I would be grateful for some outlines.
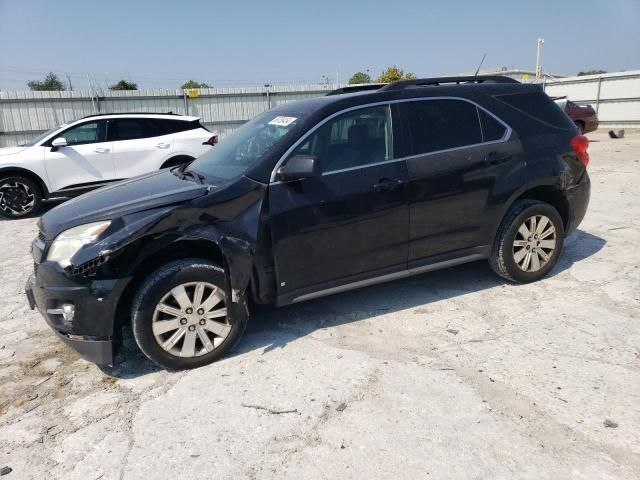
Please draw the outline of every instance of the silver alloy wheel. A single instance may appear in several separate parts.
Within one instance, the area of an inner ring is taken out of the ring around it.
[[[513,257],[515,262],[522,271],[529,272],[536,272],[545,266],[551,258],[556,247],[556,230],[552,221],[547,217],[543,215],[535,215],[525,220],[522,225],[518,228],[513,244]]]
[[[224,291],[215,285],[205,282],[192,282],[182,284],[173,288],[161,298],[154,311],[152,322],[152,329],[155,340],[164,350],[171,354],[179,357],[188,358],[200,356],[212,351],[220,345],[229,334],[232,326],[228,323]]]
[[[12,180],[4,182],[0,186],[0,210],[4,213],[15,216],[21,216],[30,213],[33,209],[35,201],[35,195],[30,186],[17,180]]]

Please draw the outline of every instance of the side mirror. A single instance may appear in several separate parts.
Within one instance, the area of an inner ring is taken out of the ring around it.
[[[322,173],[319,159],[313,156],[305,155],[296,155],[288,160],[286,163],[277,170],[277,176],[280,181],[293,181],[318,176]]]
[[[63,137],[57,137],[52,141],[51,146],[52,144],[51,151],[53,152],[57,151],[60,147],[64,147],[67,146],[67,142],[65,138]]]

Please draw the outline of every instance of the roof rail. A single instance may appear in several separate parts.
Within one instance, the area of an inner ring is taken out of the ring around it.
[[[87,118],[103,116],[112,115],[135,115],[139,114],[144,115],[165,115],[182,116],[182,114],[177,114],[171,111],[165,113],[163,112],[111,112],[113,113],[108,112],[93,114],[88,115],[81,118]]]
[[[504,76],[495,75],[487,76],[468,76],[446,77],[441,77],[420,79],[396,81],[380,89],[380,91],[388,91],[401,90],[413,87],[432,86],[438,86],[444,84],[464,84],[497,83],[521,83],[512,78]]]
[[[337,95],[347,93],[351,93],[355,92],[364,91],[377,90],[389,84],[385,83],[371,83],[367,84],[362,84],[350,85],[333,90],[326,94],[326,96]]]

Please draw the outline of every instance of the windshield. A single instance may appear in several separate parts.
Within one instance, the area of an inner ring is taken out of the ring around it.
[[[188,169],[212,179],[229,180],[241,176],[291,131],[302,122],[306,114],[298,112],[282,112],[268,111],[256,117],[239,128],[209,151],[195,160]]]
[[[64,123],[63,125],[57,126],[48,130],[35,138],[29,141],[19,145],[20,146],[28,147],[33,146],[35,145],[54,132],[64,126]]]

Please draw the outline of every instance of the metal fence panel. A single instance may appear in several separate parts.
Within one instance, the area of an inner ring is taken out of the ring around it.
[[[591,104],[597,111],[600,123],[603,127],[630,128],[640,128],[640,70],[626,72],[619,72],[607,74],[561,79],[545,83],[545,91],[551,96],[566,96],[571,100],[579,104]]]
[[[197,90],[195,98],[190,98],[185,91],[178,89],[150,89],[135,91],[112,91],[108,90],[49,92],[0,92],[0,147],[18,145],[52,127],[95,113],[135,112],[176,113],[200,117],[203,124],[223,137],[248,120],[271,107],[324,95],[337,86],[325,84],[313,84],[299,85],[292,84],[234,88],[209,88]],[[545,91],[552,96],[568,96],[573,102],[593,104],[597,111],[602,125],[628,127],[640,126],[640,71],[635,71],[580,77],[574,77],[545,82]]]
[[[223,137],[245,122],[271,107],[286,103],[324,95],[336,85],[317,85],[278,85],[238,88],[209,88],[195,90],[197,95],[192,98],[185,91],[178,89],[150,89],[135,91],[110,91],[18,92],[0,92],[0,147],[19,145],[48,129],[94,113],[139,112],[183,114],[200,117],[203,124]]]

